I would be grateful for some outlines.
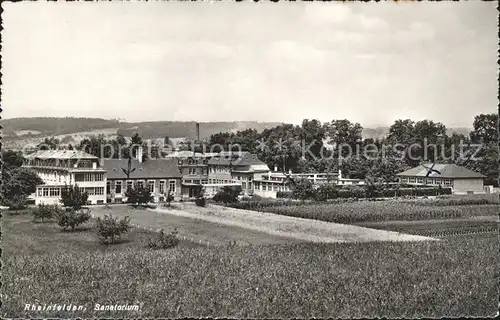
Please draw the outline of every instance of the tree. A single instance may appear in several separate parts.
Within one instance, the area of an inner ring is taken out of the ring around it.
[[[135,184],[134,188],[131,188],[126,191],[125,195],[127,198],[127,203],[129,203],[135,206],[139,205],[143,205],[143,206],[154,200],[154,198],[151,194],[148,189],[138,184]]]
[[[80,210],[83,206],[87,204],[88,196],[87,192],[81,191],[84,189],[79,188],[78,185],[67,185],[61,189],[61,200],[62,204],[66,207],[71,207],[75,211]]]
[[[22,199],[26,199],[26,197],[32,194],[36,191],[36,186],[44,183],[43,181],[35,172],[28,168],[22,167],[11,167],[7,165],[2,168],[2,178],[3,182],[2,186],[1,199],[4,204],[8,204],[16,202]]]
[[[470,134],[471,140],[476,143],[482,142],[486,144],[493,142],[497,142],[499,133],[497,128],[498,118],[498,114],[493,113],[491,114],[481,114],[476,116],[473,123],[473,130]]]
[[[127,216],[119,220],[118,218],[114,218],[110,215],[105,215],[104,218],[97,218],[95,226],[95,230],[101,243],[110,244],[114,244],[117,238],[128,232],[131,228],[130,222],[130,218]]]
[[[312,183],[309,179],[303,178],[305,179],[300,179],[294,182],[294,183],[292,187],[292,196],[293,198],[301,200],[305,200],[310,199],[314,197],[314,191]]]
[[[166,193],[166,197],[165,198],[168,205],[170,208],[171,203],[174,199],[174,197],[173,192],[169,189],[171,188],[169,188]]]
[[[45,138],[44,141],[39,144],[38,145],[38,149],[41,150],[56,150],[58,147],[60,143],[60,140],[54,137],[49,137],[51,138]]]
[[[339,146],[342,145],[347,145],[354,149],[355,145],[362,140],[362,133],[363,127],[358,123],[352,123],[346,119],[341,120],[333,120],[329,123],[326,123],[324,126],[325,133],[327,138],[329,138],[328,144]],[[340,156],[346,156],[349,152],[348,148],[342,148]]]
[[[2,150],[2,162],[4,166],[15,167],[19,167],[23,166],[24,158],[21,152],[17,151],[9,150]]]
[[[72,232],[78,226],[90,220],[90,210],[77,211],[71,208],[67,208],[66,210],[59,210],[55,212],[56,217],[58,225],[62,227],[66,231],[69,227]]]

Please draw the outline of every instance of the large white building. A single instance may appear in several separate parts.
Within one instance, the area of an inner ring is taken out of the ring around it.
[[[106,171],[99,166],[99,159],[91,154],[76,150],[40,150],[26,156],[24,162],[23,166],[31,169],[37,173],[45,183],[36,187],[36,192],[32,196],[35,200],[35,204],[55,204],[60,203],[61,195],[61,189],[67,185],[77,185],[89,194],[88,201],[89,204],[101,204],[105,203],[106,197]]]
[[[412,185],[423,185],[434,186],[451,187],[453,194],[464,194],[485,193],[484,180],[485,176],[479,173],[457,165],[455,164],[435,164],[432,168],[432,163],[425,166],[418,166],[403,172],[397,174],[400,183]]]

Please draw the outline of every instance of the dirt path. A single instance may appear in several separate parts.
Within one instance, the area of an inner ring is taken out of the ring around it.
[[[175,228],[177,229],[179,238],[185,240],[208,246],[217,245],[225,245],[229,243],[234,243],[240,245],[281,244],[305,242],[298,239],[279,236],[248,229],[217,223],[195,218],[178,215],[167,215],[161,212],[154,210],[134,209],[126,205],[114,205],[109,210],[102,207],[92,207],[92,215],[95,217],[102,217],[110,214],[115,217],[120,217],[129,216],[132,226],[154,231],[161,229],[169,232]]]
[[[272,235],[298,239],[306,241],[322,243],[345,242],[393,241],[414,241],[437,240],[427,237],[404,234],[396,232],[372,229],[359,226],[340,224],[314,220],[291,217],[262,212],[230,208],[212,205],[208,205],[205,208],[196,206],[190,203],[184,203],[180,204],[175,204],[175,208],[158,208],[154,210],[167,216],[173,215],[183,217],[202,220],[219,224],[263,232]]]

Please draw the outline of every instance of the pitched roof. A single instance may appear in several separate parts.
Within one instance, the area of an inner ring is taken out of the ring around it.
[[[52,159],[99,159],[95,156],[80,150],[39,150],[35,152],[26,156],[26,158]]]
[[[141,163],[136,159],[132,159],[131,164],[132,170],[135,169],[130,175],[130,179],[166,178],[181,178],[182,176],[178,168],[176,159],[150,159]],[[128,168],[128,159],[103,159],[103,167],[107,172],[108,179],[127,179],[127,177],[123,170]]]
[[[485,176],[479,173],[457,165],[455,164],[435,164],[433,168],[441,173],[441,174],[434,171],[431,172],[428,177],[441,178],[484,178]],[[426,167],[420,165],[408,170],[397,174],[397,176],[407,176],[426,177],[429,170],[426,168],[431,168],[433,164],[425,164]]]
[[[229,166],[231,161],[232,165],[236,167],[241,166],[264,166],[268,169],[265,163],[258,159],[257,155],[246,152],[221,152],[218,156],[211,158],[208,162],[209,165],[220,165]],[[235,157],[231,160],[232,155]]]

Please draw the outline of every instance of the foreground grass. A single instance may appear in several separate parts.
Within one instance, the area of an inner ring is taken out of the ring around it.
[[[359,201],[361,202],[337,203],[306,203],[302,204],[294,203],[288,203],[281,205],[259,205],[259,202],[244,202],[235,204],[234,207],[244,209],[248,209],[295,217],[320,220],[330,222],[350,224],[369,221],[374,222],[378,221],[407,220],[450,219],[498,215],[500,210],[498,205],[467,205],[445,206],[426,206],[398,201]]]
[[[131,242],[104,252],[95,246],[80,246],[59,235],[41,232],[26,232],[23,237],[15,237],[20,223],[4,223],[2,240],[4,249],[2,275],[2,317],[100,317],[235,317],[239,318],[388,317],[493,316],[497,308],[499,249],[497,238],[477,238],[463,237],[434,242],[335,244],[306,244],[228,247],[181,247],[165,251],[149,251]],[[23,310],[25,303],[49,303],[86,305],[86,311],[68,312],[32,312]],[[139,312],[128,311],[114,312],[93,310],[94,303],[105,304],[138,303],[141,307]],[[43,250],[33,251],[37,243],[42,243]],[[85,230],[79,234],[84,240]],[[14,250],[9,247],[16,243]]]

